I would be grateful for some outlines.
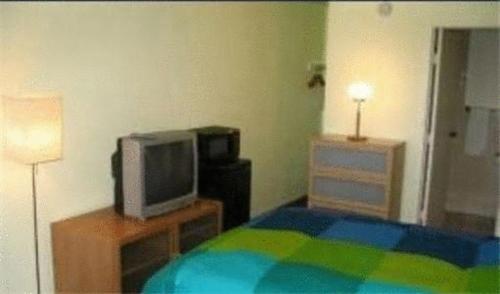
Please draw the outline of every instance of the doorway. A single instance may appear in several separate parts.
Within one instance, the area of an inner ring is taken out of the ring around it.
[[[425,146],[425,161],[423,198],[421,210],[421,222],[425,225],[457,231],[483,235],[500,234],[500,149],[499,145],[500,123],[500,47],[500,29],[449,29],[439,28],[434,31],[432,51],[431,78],[429,113],[427,120],[427,138]]]

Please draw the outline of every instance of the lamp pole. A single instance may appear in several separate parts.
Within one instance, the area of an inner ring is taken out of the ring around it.
[[[357,99],[355,102],[357,103],[356,120],[356,122],[355,135],[351,136],[348,136],[348,140],[353,141],[364,141],[368,138],[360,135],[361,121],[361,106],[364,101],[360,99]]]
[[[37,293],[39,294],[41,293],[40,286],[40,276],[39,253],[38,227],[37,204],[37,198],[36,179],[38,168],[38,163],[31,163],[32,181],[32,190],[33,212],[34,237],[35,256],[36,272],[36,277]]]
[[[356,131],[355,136],[356,140],[360,140],[360,133],[361,115],[361,105],[362,101],[358,99],[357,104],[356,122]]]

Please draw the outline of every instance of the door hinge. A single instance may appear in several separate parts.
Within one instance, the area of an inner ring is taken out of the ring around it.
[[[430,148],[430,147],[433,143],[433,137],[431,132],[428,132],[426,135],[425,141],[426,139],[425,145],[426,143],[426,148]]]
[[[432,65],[437,65],[438,63],[438,56],[437,52],[433,52],[432,55],[431,59]]]

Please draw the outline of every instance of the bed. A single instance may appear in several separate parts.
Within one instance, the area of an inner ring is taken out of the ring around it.
[[[372,218],[335,213],[329,211],[300,208],[283,208],[256,219],[247,225],[235,229],[207,242],[163,268],[148,280],[144,288],[144,293],[356,293],[408,293],[465,292],[499,293],[500,270],[499,265],[499,239],[494,237],[480,237],[446,232],[416,225],[404,224]]]

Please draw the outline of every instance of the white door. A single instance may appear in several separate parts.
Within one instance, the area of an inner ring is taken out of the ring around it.
[[[433,65],[433,88],[431,100],[432,109],[429,119],[426,165],[426,170],[422,219],[424,224],[435,227],[442,227],[445,216],[446,195],[449,176],[451,156],[449,151],[456,133],[457,114],[464,109],[465,105],[465,75],[467,62],[468,32],[464,30],[448,30],[440,29],[436,32],[435,47]]]

